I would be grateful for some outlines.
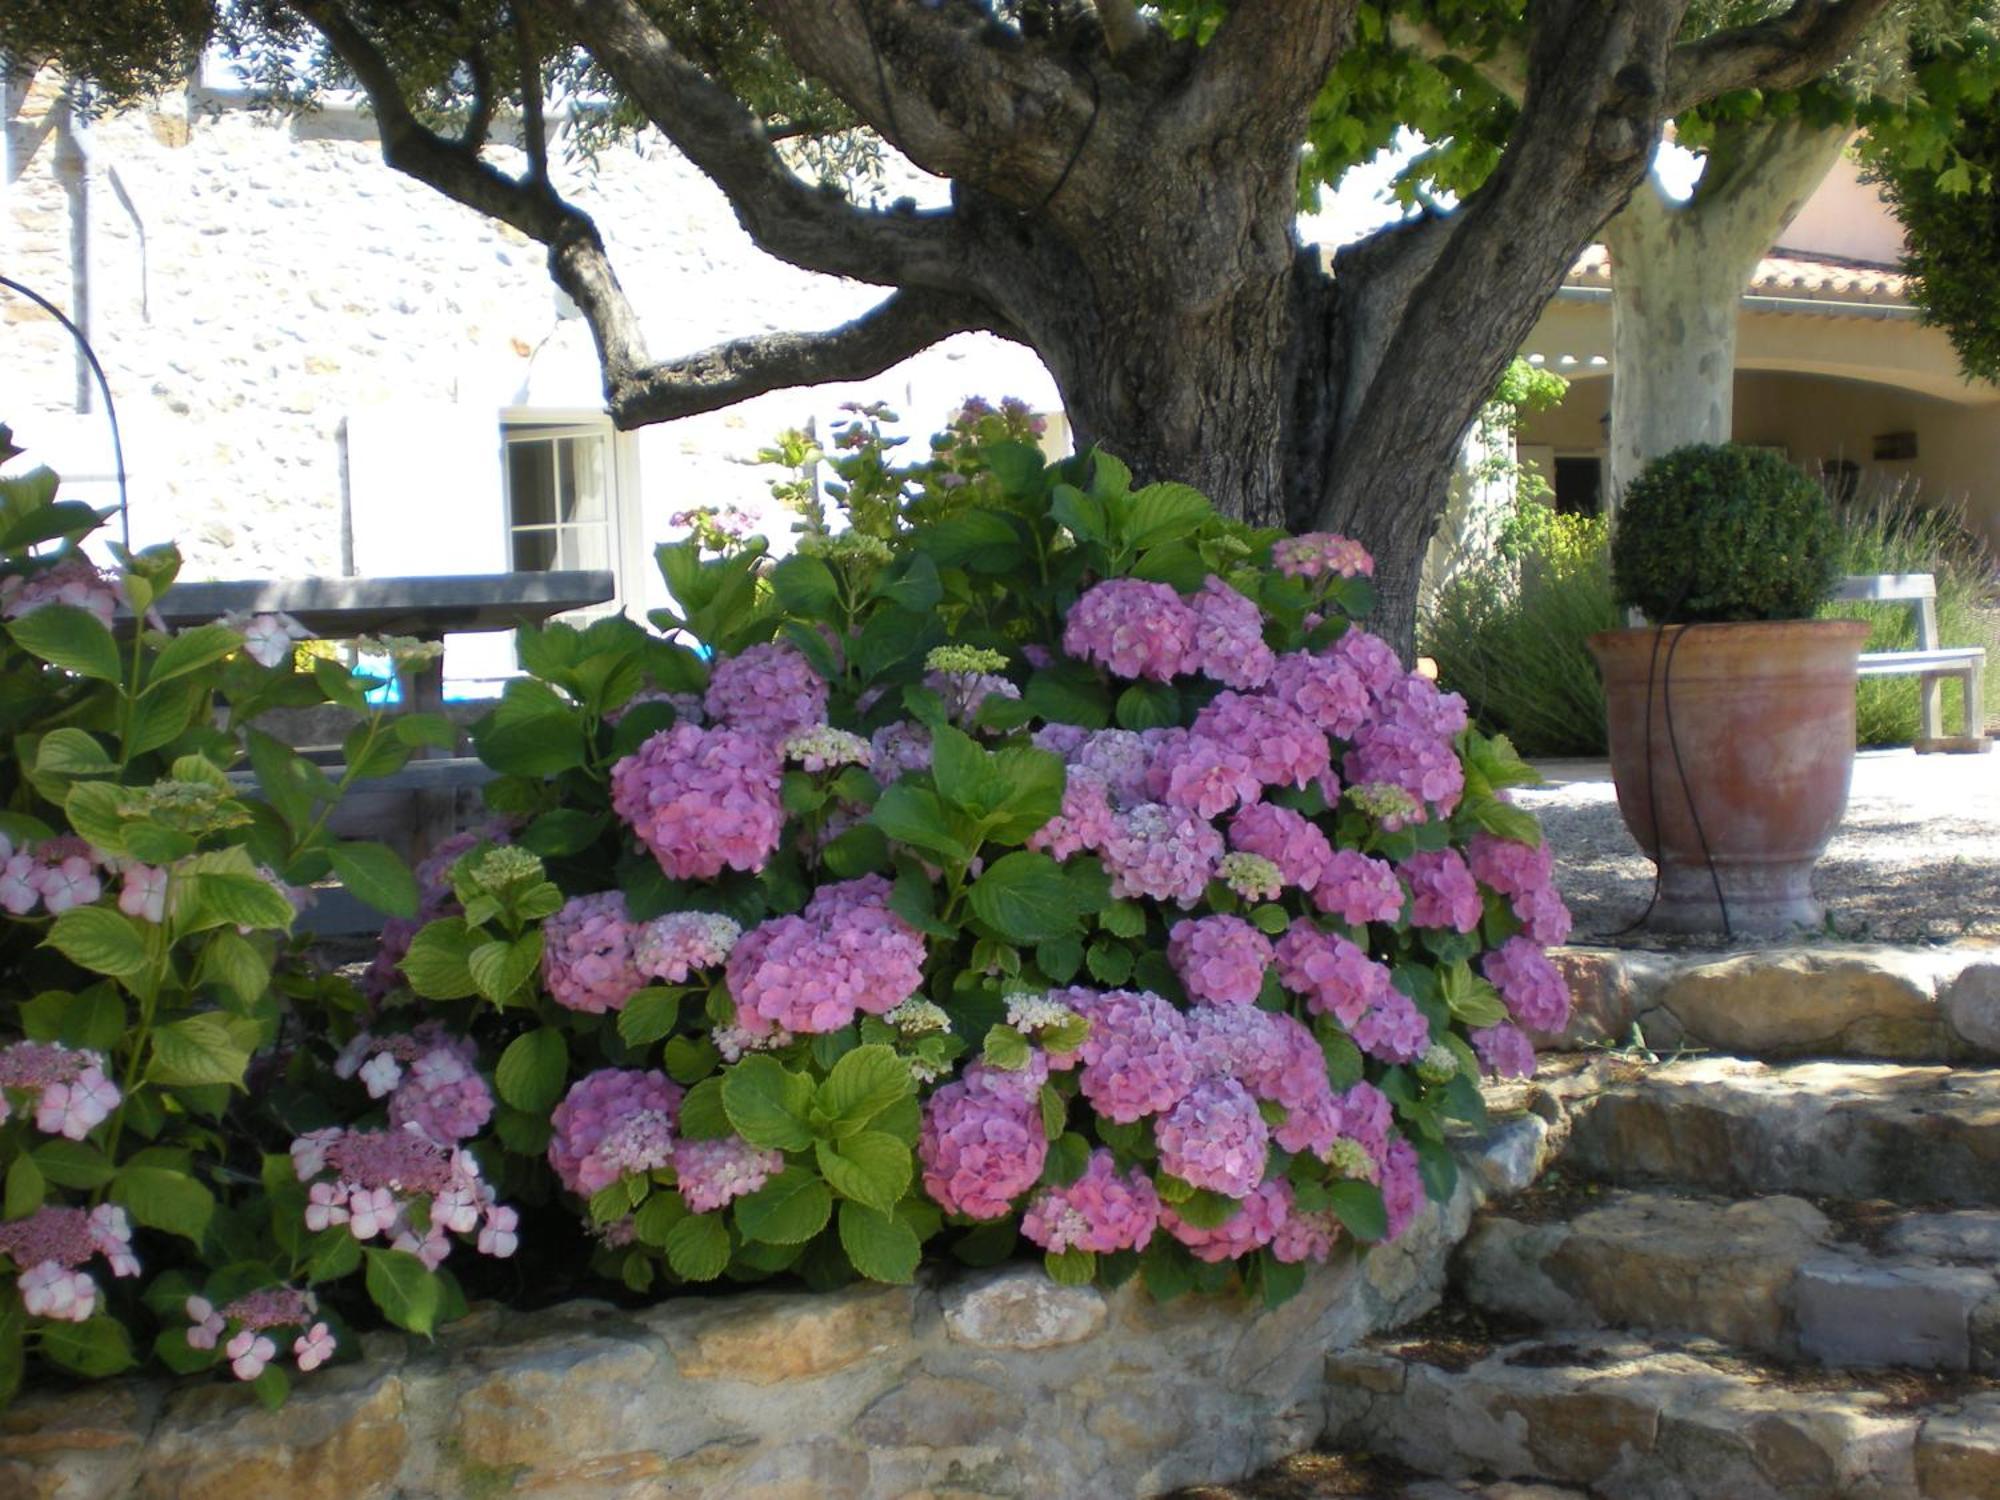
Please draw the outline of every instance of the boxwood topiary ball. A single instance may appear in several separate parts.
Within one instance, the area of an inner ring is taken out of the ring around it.
[[[1769,450],[1726,444],[1685,446],[1654,460],[1624,493],[1616,516],[1612,540],[1613,583],[1620,604],[1637,608],[1656,624],[1811,618],[1831,593],[1840,564],[1837,520],[1821,488],[1781,456]]]

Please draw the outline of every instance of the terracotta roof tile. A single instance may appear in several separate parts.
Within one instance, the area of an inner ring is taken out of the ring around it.
[[[1770,296],[1850,303],[1907,304],[1908,279],[1893,267],[1809,255],[1779,247],[1760,262],[1746,292]],[[1613,271],[1604,245],[1594,245],[1586,249],[1572,267],[1564,283],[1571,286],[1609,286]]]

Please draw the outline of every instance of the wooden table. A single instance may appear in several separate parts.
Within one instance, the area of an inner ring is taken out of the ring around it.
[[[615,580],[608,570],[590,570],[380,578],[348,577],[178,583],[168,592],[159,609],[167,624],[175,628],[210,621],[232,612],[288,614],[315,636],[340,639],[371,635],[403,635],[438,643],[448,634],[508,631],[525,624],[539,624],[556,615],[605,603],[615,596]],[[406,682],[404,704],[414,710],[440,711],[443,706],[444,663],[441,655]]]

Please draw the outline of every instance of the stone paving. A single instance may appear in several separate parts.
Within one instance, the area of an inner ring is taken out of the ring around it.
[[[1816,873],[1816,889],[1829,910],[1830,939],[1910,944],[2000,939],[2000,754],[1917,756],[1909,750],[1882,750],[1858,755],[1848,809]],[[1578,919],[1576,941],[1645,944],[1656,940],[1624,932],[1644,911],[1652,886],[1653,866],[1641,855],[1619,817],[1606,763],[1554,761],[1539,764],[1547,784],[1518,792],[1520,803],[1538,814],[1556,852],[1559,886]]]

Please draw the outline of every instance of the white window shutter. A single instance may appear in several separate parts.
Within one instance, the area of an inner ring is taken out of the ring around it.
[[[384,577],[494,573],[508,570],[499,412],[494,408],[415,402],[359,409],[347,421],[348,504],[354,571],[361,576]]]
[[[499,411],[491,407],[412,402],[365,408],[350,413],[347,423],[348,510],[354,572],[368,578],[502,573],[509,570]],[[446,673],[447,684],[492,683],[516,671],[511,633],[447,636]]]

